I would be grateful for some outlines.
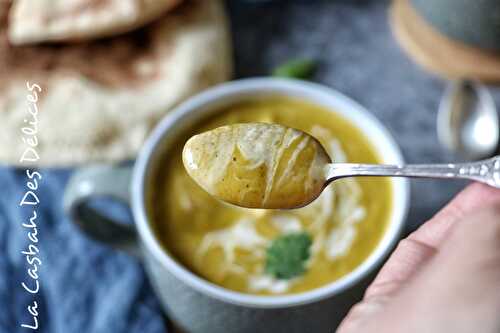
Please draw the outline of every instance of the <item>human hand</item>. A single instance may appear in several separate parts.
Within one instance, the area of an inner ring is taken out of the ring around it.
[[[353,307],[339,328],[338,333],[376,332],[391,333],[434,333],[451,332],[458,333],[467,332],[496,333],[500,332],[500,191],[480,184],[473,184],[466,189],[433,218],[408,237],[402,241],[366,292],[362,302]]]

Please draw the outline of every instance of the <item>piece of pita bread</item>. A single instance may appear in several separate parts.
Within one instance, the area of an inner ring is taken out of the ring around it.
[[[112,36],[138,28],[156,19],[182,1],[180,0],[34,0],[14,0],[9,17],[9,40],[15,45],[43,42],[87,40]]]
[[[11,164],[20,164],[20,158],[26,147],[21,130],[32,118],[28,111],[29,105],[27,83],[39,85],[42,89],[37,102],[37,151],[41,159],[34,163],[43,166],[66,166],[89,162],[108,162],[134,158],[154,125],[174,106],[188,97],[210,86],[228,80],[231,76],[232,62],[226,18],[221,0],[190,0],[144,29],[118,37],[87,43],[68,45],[46,45],[23,47],[9,47],[5,33],[0,32],[0,122],[0,161]]]

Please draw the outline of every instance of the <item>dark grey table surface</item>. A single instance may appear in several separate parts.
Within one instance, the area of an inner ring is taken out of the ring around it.
[[[391,33],[387,17],[388,1],[370,0],[274,1],[251,5],[249,1],[230,1],[228,5],[233,29],[237,78],[267,75],[273,67],[291,58],[308,57],[317,59],[321,64],[314,80],[334,88],[360,102],[387,126],[401,146],[407,162],[418,163],[455,161],[454,157],[445,153],[438,144],[435,127],[436,110],[445,82],[414,65],[398,46]],[[40,271],[42,288],[39,295],[41,332],[159,332],[164,330],[160,309],[138,262],[122,254],[87,239],[67,219],[62,212],[61,203],[64,187],[72,170],[44,170],[40,191],[39,221],[40,255],[43,261]],[[17,204],[26,189],[24,171],[1,166],[0,176],[0,278],[0,332],[17,332],[21,322],[30,319],[25,308],[32,299],[19,285],[26,277],[26,264],[20,252],[28,245],[27,233],[19,225],[31,214],[19,210]],[[412,202],[407,229],[412,230],[430,217],[465,185],[460,182],[421,180],[412,182]],[[500,95],[495,91],[495,98],[500,102]]]

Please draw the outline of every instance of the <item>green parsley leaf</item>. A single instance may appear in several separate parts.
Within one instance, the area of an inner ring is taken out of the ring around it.
[[[310,247],[312,244],[312,239],[310,235],[304,232],[305,233],[295,233],[282,236],[275,239],[267,250],[267,254],[265,268],[266,273],[270,274],[279,279],[289,279],[303,274],[305,270],[305,264],[310,256]]]
[[[317,67],[317,62],[313,60],[309,59],[295,59],[287,62],[279,66],[273,71],[272,75],[276,77],[280,77],[302,79],[307,79],[311,77],[314,73]]]

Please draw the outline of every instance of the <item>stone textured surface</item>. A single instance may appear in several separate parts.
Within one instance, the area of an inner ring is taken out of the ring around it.
[[[445,82],[426,73],[414,65],[402,52],[392,37],[387,19],[387,1],[371,0],[282,1],[256,4],[230,2],[238,77],[267,75],[274,66],[290,58],[304,56],[317,58],[321,64],[315,80],[335,88],[363,104],[385,123],[400,144],[408,162],[446,162],[455,160],[440,149],[435,132],[435,122],[437,105]],[[61,206],[63,189],[72,170],[41,170],[43,177],[39,190],[40,202],[38,216],[40,258],[44,261],[40,269],[41,289],[39,296],[41,332],[142,332],[163,332],[164,326],[158,303],[137,261],[87,239],[64,217]],[[26,265],[21,252],[29,242],[25,231],[20,225],[32,214],[28,211],[19,211],[18,203],[26,189],[24,171],[0,167],[0,253],[0,332],[21,332],[19,325],[22,320],[28,320],[26,307],[32,299],[20,286],[21,280],[27,278]],[[430,217],[465,184],[457,182],[419,180],[413,182],[412,193],[413,197],[407,230],[413,229]],[[500,95],[496,91],[495,97],[500,103]]]

